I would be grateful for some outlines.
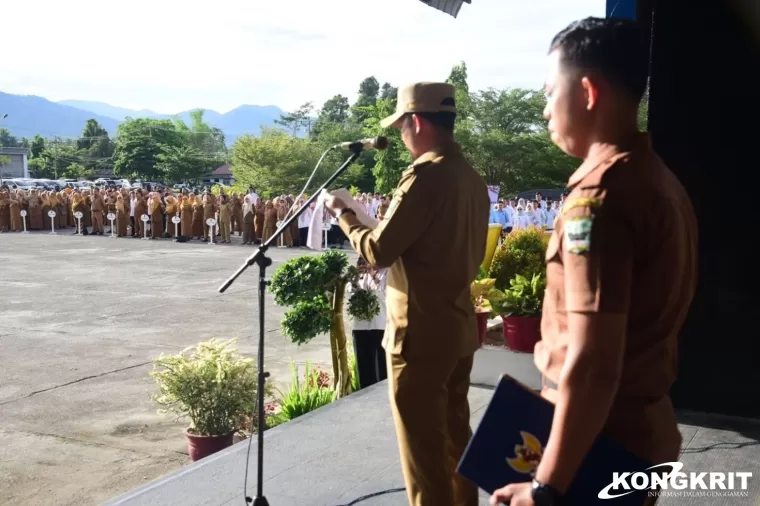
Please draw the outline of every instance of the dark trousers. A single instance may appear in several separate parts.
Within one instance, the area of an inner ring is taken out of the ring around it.
[[[387,364],[382,343],[384,332],[383,330],[358,330],[352,332],[356,360],[358,372],[359,388],[363,389],[387,378]]]
[[[328,244],[333,245],[339,245],[342,247],[346,239],[346,237],[339,225],[333,225],[330,231],[328,231]]]
[[[300,241],[302,247],[307,245],[307,241],[309,228],[307,227],[299,228]]]

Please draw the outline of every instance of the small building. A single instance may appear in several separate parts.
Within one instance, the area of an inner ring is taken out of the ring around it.
[[[0,165],[0,178],[4,179],[21,178],[29,178],[28,160],[29,154],[28,149],[19,147],[0,147],[0,157],[6,157],[11,161],[8,164]]]
[[[231,186],[234,182],[233,175],[229,165],[227,164],[221,166],[216,169],[209,175],[203,178],[203,183],[206,185],[220,184],[226,186]]]

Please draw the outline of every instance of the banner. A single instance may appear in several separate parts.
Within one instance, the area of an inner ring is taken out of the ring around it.
[[[498,185],[494,185],[492,186],[487,186],[488,191],[491,205],[492,204],[494,204],[498,202],[499,192],[499,187]]]

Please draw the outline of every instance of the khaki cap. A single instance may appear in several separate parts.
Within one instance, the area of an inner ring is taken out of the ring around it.
[[[399,88],[397,98],[397,109],[395,113],[381,120],[380,124],[382,128],[388,128],[398,121],[404,114],[413,113],[426,113],[447,112],[456,113],[456,109],[455,105],[443,105],[442,102],[447,99],[455,101],[455,87],[449,83],[427,82],[419,82]]]

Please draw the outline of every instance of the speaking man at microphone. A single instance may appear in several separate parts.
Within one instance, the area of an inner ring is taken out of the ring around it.
[[[346,203],[336,196],[328,196],[324,204],[339,220],[339,224],[354,248],[371,265],[390,268],[387,280],[387,322],[383,343],[386,352],[390,400],[396,428],[404,477],[410,506],[478,506],[477,488],[456,474],[456,466],[470,438],[468,393],[474,353],[478,346],[475,317],[470,297],[470,286],[484,257],[490,205],[486,184],[464,157],[453,135],[456,114],[455,89],[451,84],[421,82],[398,89],[397,112],[381,121],[381,126],[400,128],[402,139],[415,161],[403,173],[385,217],[375,229],[362,225]]]

